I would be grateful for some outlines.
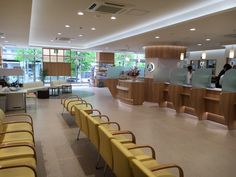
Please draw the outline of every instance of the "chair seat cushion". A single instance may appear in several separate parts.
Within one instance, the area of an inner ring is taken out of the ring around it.
[[[17,157],[27,155],[29,156],[30,154],[33,158],[34,156],[35,155],[33,150],[32,149],[32,148],[25,146],[19,146],[17,147],[13,147],[1,148],[0,151],[0,160],[8,158]]]
[[[7,133],[3,136],[1,138],[2,142],[1,140],[2,143],[15,142],[26,142],[31,143],[33,142],[33,138],[31,134],[27,132],[18,132],[14,133]]]
[[[32,166],[35,170],[36,168],[36,161],[34,157],[28,156],[24,156],[26,157],[10,158],[2,160],[0,160],[0,164],[1,166],[16,165],[27,165]]]
[[[15,168],[1,169],[0,172],[0,177],[35,177],[35,175],[33,171],[34,170],[29,169],[31,168],[23,167],[17,167],[19,168]]]
[[[31,131],[32,133],[33,129],[32,131],[32,126],[30,124],[26,123],[22,123],[24,122],[20,123],[17,123],[5,124],[4,127],[5,132],[11,131],[26,130]]]

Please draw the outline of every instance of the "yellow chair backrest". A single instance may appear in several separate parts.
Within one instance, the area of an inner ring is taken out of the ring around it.
[[[151,171],[142,164],[142,162],[140,162],[140,161],[136,159],[132,159],[130,162],[131,170],[132,168],[132,172],[134,176],[135,177],[156,177]]]
[[[112,139],[111,142],[112,151],[113,161],[113,171],[116,176],[117,177],[133,177],[131,169],[129,164],[129,160],[135,157],[133,155],[123,144],[118,141],[114,139]]]
[[[79,126],[81,128],[82,128],[82,124],[80,116],[81,113],[80,110],[75,107],[75,121],[78,127]]]
[[[80,110],[80,115],[81,125],[81,129],[88,138],[89,136],[89,132],[87,119],[88,113],[86,111],[82,110]]]
[[[5,112],[4,114],[3,110],[0,109],[0,132],[2,132],[4,128],[3,126],[3,122],[5,118]]]
[[[89,115],[88,114],[87,119],[89,134],[89,138],[90,140],[99,151],[99,142],[98,127],[99,123],[95,120]]]
[[[99,147],[99,152],[102,157],[106,163],[111,169],[113,168],[112,157],[111,144],[110,139],[114,138],[113,137],[112,133],[107,129],[105,125],[100,125],[98,126],[99,140],[100,140]]]
[[[176,176],[170,173],[164,169],[155,171],[156,170],[152,171],[145,166],[144,163],[134,158],[130,160],[130,166],[132,170],[132,172],[134,176],[135,177],[176,177]],[[160,164],[159,164],[160,166],[162,165]],[[181,176],[180,174],[179,176]],[[157,166],[158,168],[158,165]]]

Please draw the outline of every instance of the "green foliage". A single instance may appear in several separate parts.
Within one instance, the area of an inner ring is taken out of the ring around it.
[[[137,54],[131,53],[115,53],[115,66],[124,66],[131,67],[136,66],[140,68],[141,68],[145,67],[145,63],[143,62],[138,62],[138,59],[144,59],[144,55]],[[129,61],[126,60],[127,56],[129,59]]]
[[[46,77],[47,75],[48,77],[48,71],[45,69],[41,69],[40,74],[42,83],[43,81],[44,83],[44,81]]]
[[[26,49],[22,48],[20,48],[16,50],[16,54],[15,59],[20,62],[23,61],[25,61],[34,62],[35,56],[40,55],[42,55],[42,49],[40,48],[30,48]]]
[[[67,58],[66,61],[66,62],[71,63],[72,72],[72,76],[76,76],[78,72],[79,73],[86,72],[86,71],[90,71],[93,63],[95,62],[96,55],[95,52],[84,52],[72,51],[71,54],[71,58]]]

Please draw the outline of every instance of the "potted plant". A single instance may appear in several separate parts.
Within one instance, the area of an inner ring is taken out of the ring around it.
[[[127,75],[132,79],[132,81],[136,81],[137,76],[140,74],[140,71],[136,66],[132,68],[128,71]]]
[[[42,69],[41,72],[41,81],[44,83],[46,76],[48,76],[48,71],[46,69]]]

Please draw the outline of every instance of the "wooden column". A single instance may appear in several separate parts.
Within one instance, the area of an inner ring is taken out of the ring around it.
[[[224,114],[225,123],[228,127],[229,130],[236,129],[236,93],[224,92],[223,91],[220,97],[220,106],[218,107],[222,108],[223,116]]]

